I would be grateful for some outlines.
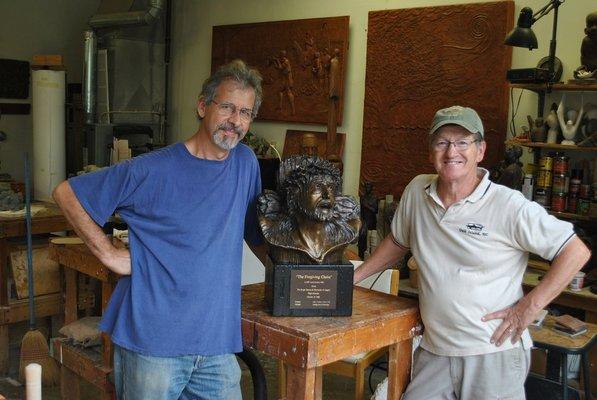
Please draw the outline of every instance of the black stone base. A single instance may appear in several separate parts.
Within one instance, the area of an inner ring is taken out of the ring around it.
[[[353,273],[355,269],[351,263],[333,265],[275,265],[266,267],[266,275],[265,279],[266,287],[265,297],[273,316],[352,316]]]

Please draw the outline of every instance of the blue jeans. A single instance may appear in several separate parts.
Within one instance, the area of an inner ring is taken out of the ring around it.
[[[210,356],[153,357],[140,354],[114,344],[114,362],[115,384],[117,399],[124,400],[172,400],[176,399],[187,400],[195,399],[224,400],[241,400],[240,378],[241,374],[239,365],[234,354]]]

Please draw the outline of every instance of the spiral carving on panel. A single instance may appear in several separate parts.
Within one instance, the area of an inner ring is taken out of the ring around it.
[[[514,4],[512,0],[486,3],[376,11],[369,13],[361,168],[361,181],[372,182],[376,197],[381,197],[387,194],[399,195],[414,176],[421,173],[432,173],[433,169],[428,160],[428,128],[435,111],[441,108],[457,104],[476,108],[484,122],[488,147],[482,166],[493,166],[502,159],[508,114],[508,86],[505,76],[511,62],[511,48],[503,44],[503,39],[514,23]]]

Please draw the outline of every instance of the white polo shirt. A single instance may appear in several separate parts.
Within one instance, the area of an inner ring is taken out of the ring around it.
[[[396,243],[411,250],[417,262],[419,270],[419,299],[421,314],[425,326],[422,347],[434,354],[448,356],[462,356],[483,354],[506,350],[520,346],[507,340],[499,348],[489,340],[502,320],[480,321],[485,314],[503,309],[517,302],[523,295],[521,284],[530,251],[551,261],[574,234],[572,224],[560,220],[550,215],[539,204],[529,201],[519,192],[489,181],[487,170],[479,168],[479,173],[483,174],[482,180],[471,195],[445,209],[437,193],[437,175],[420,175],[414,178],[405,189],[392,223],[392,232]],[[524,347],[529,348],[533,344],[526,330],[522,337]]]

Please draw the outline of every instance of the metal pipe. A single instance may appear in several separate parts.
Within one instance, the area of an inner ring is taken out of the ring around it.
[[[267,387],[265,375],[263,368],[256,356],[251,352],[248,348],[244,347],[242,352],[236,354],[245,364],[249,368],[253,384],[253,398],[256,400],[267,400]]]
[[[96,85],[97,45],[97,38],[94,31],[90,30],[84,31],[84,62],[83,95],[83,104],[86,124],[93,124],[95,119]]]
[[[89,24],[93,29],[117,26],[144,25],[151,25],[158,19],[162,11],[164,0],[151,0],[149,9],[145,11],[136,11],[116,13],[100,14],[95,15],[89,20]]]

